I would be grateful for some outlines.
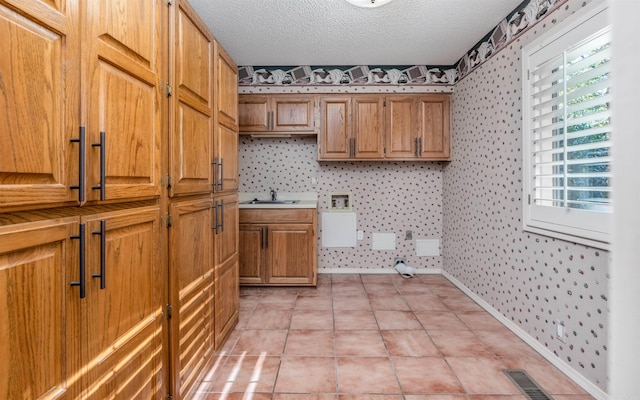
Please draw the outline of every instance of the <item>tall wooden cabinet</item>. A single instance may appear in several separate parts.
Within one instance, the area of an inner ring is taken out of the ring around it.
[[[26,1],[0,0],[0,34],[3,38],[0,67],[0,183],[0,345],[0,397],[9,399],[36,398],[77,399],[188,399],[216,352],[237,322],[238,293],[237,236],[237,68],[184,0],[168,5],[166,1],[92,0]],[[214,209],[225,220],[224,234],[216,232]]]

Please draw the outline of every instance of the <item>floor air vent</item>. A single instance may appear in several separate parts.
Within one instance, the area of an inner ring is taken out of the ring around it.
[[[552,397],[539,387],[537,383],[523,370],[509,370],[505,369],[504,372],[511,380],[522,392],[528,399],[533,400],[552,400]]]

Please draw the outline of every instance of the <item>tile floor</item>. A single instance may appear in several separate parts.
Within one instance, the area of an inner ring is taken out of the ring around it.
[[[504,368],[523,369],[556,400],[586,400],[592,398],[441,275],[420,275],[407,280],[397,275],[321,275],[316,288],[240,288],[240,321],[196,395],[196,399],[346,399],[527,400],[503,373]]]

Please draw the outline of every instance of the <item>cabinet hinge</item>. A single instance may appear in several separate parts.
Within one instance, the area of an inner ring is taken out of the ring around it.
[[[166,400],[173,400],[173,396],[169,394],[166,398],[168,399]]]
[[[386,107],[386,100],[383,100],[383,107]]]
[[[386,154],[386,147],[383,148],[383,153]]]
[[[167,304],[166,307],[166,313],[167,319],[171,319],[172,317],[172,306],[169,304]]]
[[[528,203],[530,206],[531,202],[531,196],[529,193],[528,198]]]
[[[172,218],[171,214],[167,213],[166,214],[166,227],[169,228],[172,226]]]
[[[172,95],[172,87],[168,82],[166,85],[166,95],[167,97],[171,97]]]
[[[172,187],[172,177],[169,175],[167,175],[166,178],[166,188],[169,189]]]
[[[170,6],[172,5],[172,0],[167,0],[167,5]],[[171,397],[170,395],[169,397]],[[169,400],[171,400],[170,398]]]

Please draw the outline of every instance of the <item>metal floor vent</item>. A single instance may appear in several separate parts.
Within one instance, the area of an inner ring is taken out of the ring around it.
[[[511,370],[505,369],[504,372],[507,376],[521,391],[528,399],[533,400],[552,400],[552,397],[549,395],[541,388],[538,385],[525,371],[520,369],[516,370]]]

